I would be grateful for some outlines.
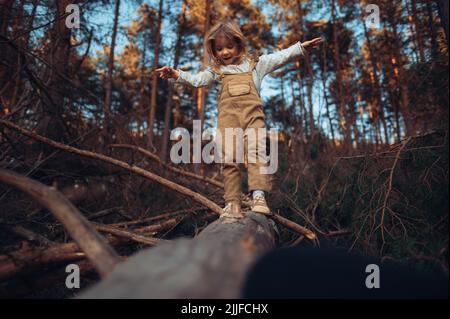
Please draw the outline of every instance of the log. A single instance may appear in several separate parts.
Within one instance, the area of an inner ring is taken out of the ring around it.
[[[178,239],[140,252],[119,265],[115,269],[108,277],[98,284],[81,293],[79,297],[83,299],[100,298],[240,298],[245,278],[248,270],[261,254],[275,247],[276,243],[276,237],[275,224],[263,215],[245,211],[246,217],[229,224],[230,219],[222,218],[211,223],[197,236],[191,239]]]

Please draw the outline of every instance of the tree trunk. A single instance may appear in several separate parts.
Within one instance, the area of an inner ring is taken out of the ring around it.
[[[373,53],[373,49],[369,33],[366,26],[365,21],[362,21],[365,37],[369,48],[370,60],[373,72],[373,81],[371,81],[372,86],[372,90],[375,96],[376,109],[379,116],[376,119],[376,121],[380,121],[383,127],[384,133],[385,143],[389,143],[388,136],[388,132],[385,117],[384,110],[381,97],[381,89],[378,74],[378,70],[376,58],[375,54]]]
[[[51,41],[52,45],[50,49],[50,53],[52,64],[49,86],[51,90],[48,97],[44,102],[45,113],[44,117],[39,123],[38,132],[55,140],[63,141],[68,138],[66,129],[62,115],[64,110],[65,94],[66,90],[65,86],[65,82],[61,77],[67,76],[70,57],[70,47],[71,29],[65,26],[65,19],[60,17],[66,14],[65,8],[74,1],[68,0],[55,0],[56,13],[54,26],[51,32],[52,37]]]
[[[23,63],[22,59],[21,54],[17,53],[17,61],[15,71],[15,77],[16,75],[15,81],[10,81],[9,86],[13,86],[12,90],[8,91],[13,93],[12,94],[9,100],[9,103],[5,103],[7,108],[13,113],[16,105],[18,93],[20,89],[21,83],[21,75],[22,75],[21,71],[23,67]],[[15,23],[13,27],[12,34],[14,38],[20,34],[25,29],[23,25],[24,1],[22,0],[19,4],[15,19]],[[17,39],[17,44],[25,49],[28,49],[28,42],[25,43],[26,37]],[[34,6],[33,11],[35,11],[36,6]],[[31,16],[33,18],[33,12]]]
[[[152,72],[151,93],[150,105],[150,109],[148,121],[148,133],[147,131],[148,146],[153,147],[153,128],[155,119],[156,109],[157,86],[158,78],[156,72]],[[158,20],[157,25],[156,36],[156,40],[154,55],[154,69],[158,68],[159,64],[160,37],[161,28],[163,11],[163,0],[160,0],[159,3]]]
[[[202,126],[203,128],[205,113],[205,101],[207,89],[206,87],[200,87],[199,89],[198,87],[198,92],[197,107],[199,119],[201,120]],[[205,41],[206,34],[209,28],[210,22],[211,4],[211,0],[206,0],[205,3],[205,19],[203,33],[203,38]],[[203,71],[206,70],[207,65],[206,52],[204,47],[203,60]]]
[[[118,266],[115,271],[102,282],[81,294],[80,298],[240,298],[247,270],[263,252],[275,247],[275,235],[274,228],[265,216],[248,212],[246,218],[241,221],[229,224],[222,219],[217,220],[209,225],[196,237],[192,239],[178,239],[141,252]]]
[[[346,118],[345,106],[343,101],[344,95],[342,82],[341,67],[340,59],[339,54],[339,47],[337,31],[336,23],[335,4],[335,0],[331,0],[331,11],[333,35],[333,48],[336,77],[338,91],[337,94],[337,106],[339,117],[340,126],[342,130],[344,138],[344,146],[350,148],[351,138],[350,133],[349,124]]]
[[[437,1],[438,5],[438,10],[442,26],[445,32],[445,33],[447,44],[448,47],[448,42],[449,22],[449,1],[447,0],[439,0]]]
[[[137,129],[141,138],[143,135],[143,123],[145,120],[145,99],[146,101],[145,89],[148,83],[148,81],[145,70],[146,70],[145,65],[147,50],[147,38],[144,36],[143,41],[142,58],[139,76],[140,76],[139,102],[137,107],[136,120],[138,125]]]
[[[298,70],[297,76],[299,87],[299,106],[300,118],[299,122],[300,126],[300,135],[302,136],[302,140],[304,135],[307,135],[307,127],[308,129],[307,122],[307,113],[303,96],[303,81],[302,77],[300,73],[300,64],[298,63],[296,64],[297,68],[297,72]]]
[[[298,127],[298,122],[296,116],[295,118],[296,106],[296,105],[295,86],[294,88],[295,84],[292,77],[290,79],[291,95],[292,101],[291,106],[289,112],[290,120],[294,127],[294,131],[297,131]]]
[[[108,76],[106,84],[105,95],[104,107],[105,117],[105,129],[109,126],[110,117],[111,113],[112,95],[112,87],[114,67],[114,55],[116,40],[117,31],[120,6],[120,0],[115,0],[115,10],[113,28],[108,64]]]
[[[315,124],[310,122],[308,127],[308,121],[311,122],[311,113],[308,120],[308,113],[306,109],[304,100],[302,100],[302,95],[303,81],[299,81],[300,89],[300,129],[301,135],[308,131],[309,126],[310,130],[309,134],[312,135],[312,128]],[[296,0],[298,21],[300,28],[300,32],[299,37],[301,38],[303,34],[303,12],[302,3],[300,0]],[[308,102],[311,110],[312,106],[311,98],[311,88],[310,86],[311,82],[307,81]],[[300,65],[298,62],[297,65],[299,80],[301,79],[302,75],[300,72]],[[302,113],[303,110],[303,115]]]
[[[423,32],[421,27],[420,16],[421,12],[418,12],[416,2],[416,0],[411,0],[412,15],[414,20],[415,30],[415,35],[418,43],[419,49],[419,53],[421,61],[422,62],[426,61],[425,60],[425,54],[424,50],[425,46],[423,39]]]
[[[416,21],[416,17],[413,13],[410,7],[409,1],[405,0],[405,6],[407,10],[408,18],[408,25],[411,35],[412,42],[414,47],[414,50],[413,54],[415,55],[416,59],[416,63],[425,61],[424,60],[423,51],[419,40],[417,26]]]
[[[174,85],[173,83],[169,82],[169,90],[166,104],[164,122],[164,127],[160,157],[162,161],[166,161],[169,140],[170,118],[173,103]],[[174,64],[175,70],[178,66],[180,57],[182,40],[183,36],[183,31],[185,27],[186,17],[186,9],[187,7],[186,0],[184,0],[182,6],[182,10],[179,16],[179,21],[177,29],[177,37],[175,49]]]
[[[281,107],[280,109],[282,121],[287,124],[289,123],[288,112],[286,112],[287,110],[287,106],[285,94],[284,79],[284,74],[281,74],[280,79],[281,100]]]
[[[439,49],[438,47],[436,26],[434,22],[433,3],[428,1],[427,0],[426,4],[428,19],[429,35],[431,43],[431,56],[432,60],[436,60],[438,56]]]
[[[7,36],[7,33],[8,25],[11,20],[11,16],[12,8],[14,1],[15,0],[5,0],[7,1],[2,1],[2,3],[0,6],[0,34],[6,36]]]
[[[414,134],[414,127],[413,120],[409,108],[409,101],[408,82],[405,76],[405,72],[403,64],[403,60],[401,50],[401,44],[399,39],[397,30],[396,21],[388,21],[391,25],[393,30],[393,34],[395,41],[395,46],[394,53],[398,67],[398,72],[397,83],[399,83],[400,89],[400,109],[402,113],[403,117],[405,123],[406,135],[410,136]]]
[[[334,126],[333,126],[331,114],[329,108],[329,103],[327,94],[326,83],[325,75],[327,74],[327,70],[326,51],[325,46],[323,46],[323,51],[322,49],[323,55],[323,68],[321,68],[321,76],[324,95],[326,110],[326,115],[328,119],[329,123],[331,136],[333,144],[334,146],[336,142],[334,131]]]

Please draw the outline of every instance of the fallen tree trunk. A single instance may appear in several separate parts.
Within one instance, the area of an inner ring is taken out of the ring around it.
[[[165,243],[153,248],[145,250],[130,258],[125,262],[118,265],[111,275],[97,285],[82,293],[80,298],[239,298],[247,271],[250,267],[263,252],[275,247],[276,239],[274,224],[263,215],[247,212],[245,218],[232,223],[227,223],[228,219],[219,219],[209,225],[196,237],[192,239],[180,239]]]

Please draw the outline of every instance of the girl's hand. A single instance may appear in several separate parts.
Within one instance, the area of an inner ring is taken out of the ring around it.
[[[320,38],[315,38],[311,40],[303,42],[302,45],[305,49],[309,51],[310,50],[317,47],[322,43],[325,41],[323,39],[319,37]]]
[[[154,72],[158,72],[160,77],[161,78],[165,79],[172,78],[177,79],[179,76],[179,72],[173,68],[168,66],[164,66],[164,67],[157,69],[154,70]]]

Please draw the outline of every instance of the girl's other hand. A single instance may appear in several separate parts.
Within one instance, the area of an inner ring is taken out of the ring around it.
[[[177,79],[179,76],[179,72],[173,68],[168,66],[165,66],[158,69],[155,69],[154,72],[158,72],[160,77],[161,78],[165,79],[172,78]]]
[[[315,38],[311,40],[303,42],[302,45],[305,49],[309,51],[310,50],[319,46],[320,44],[324,42],[324,41],[320,36],[319,38]]]

